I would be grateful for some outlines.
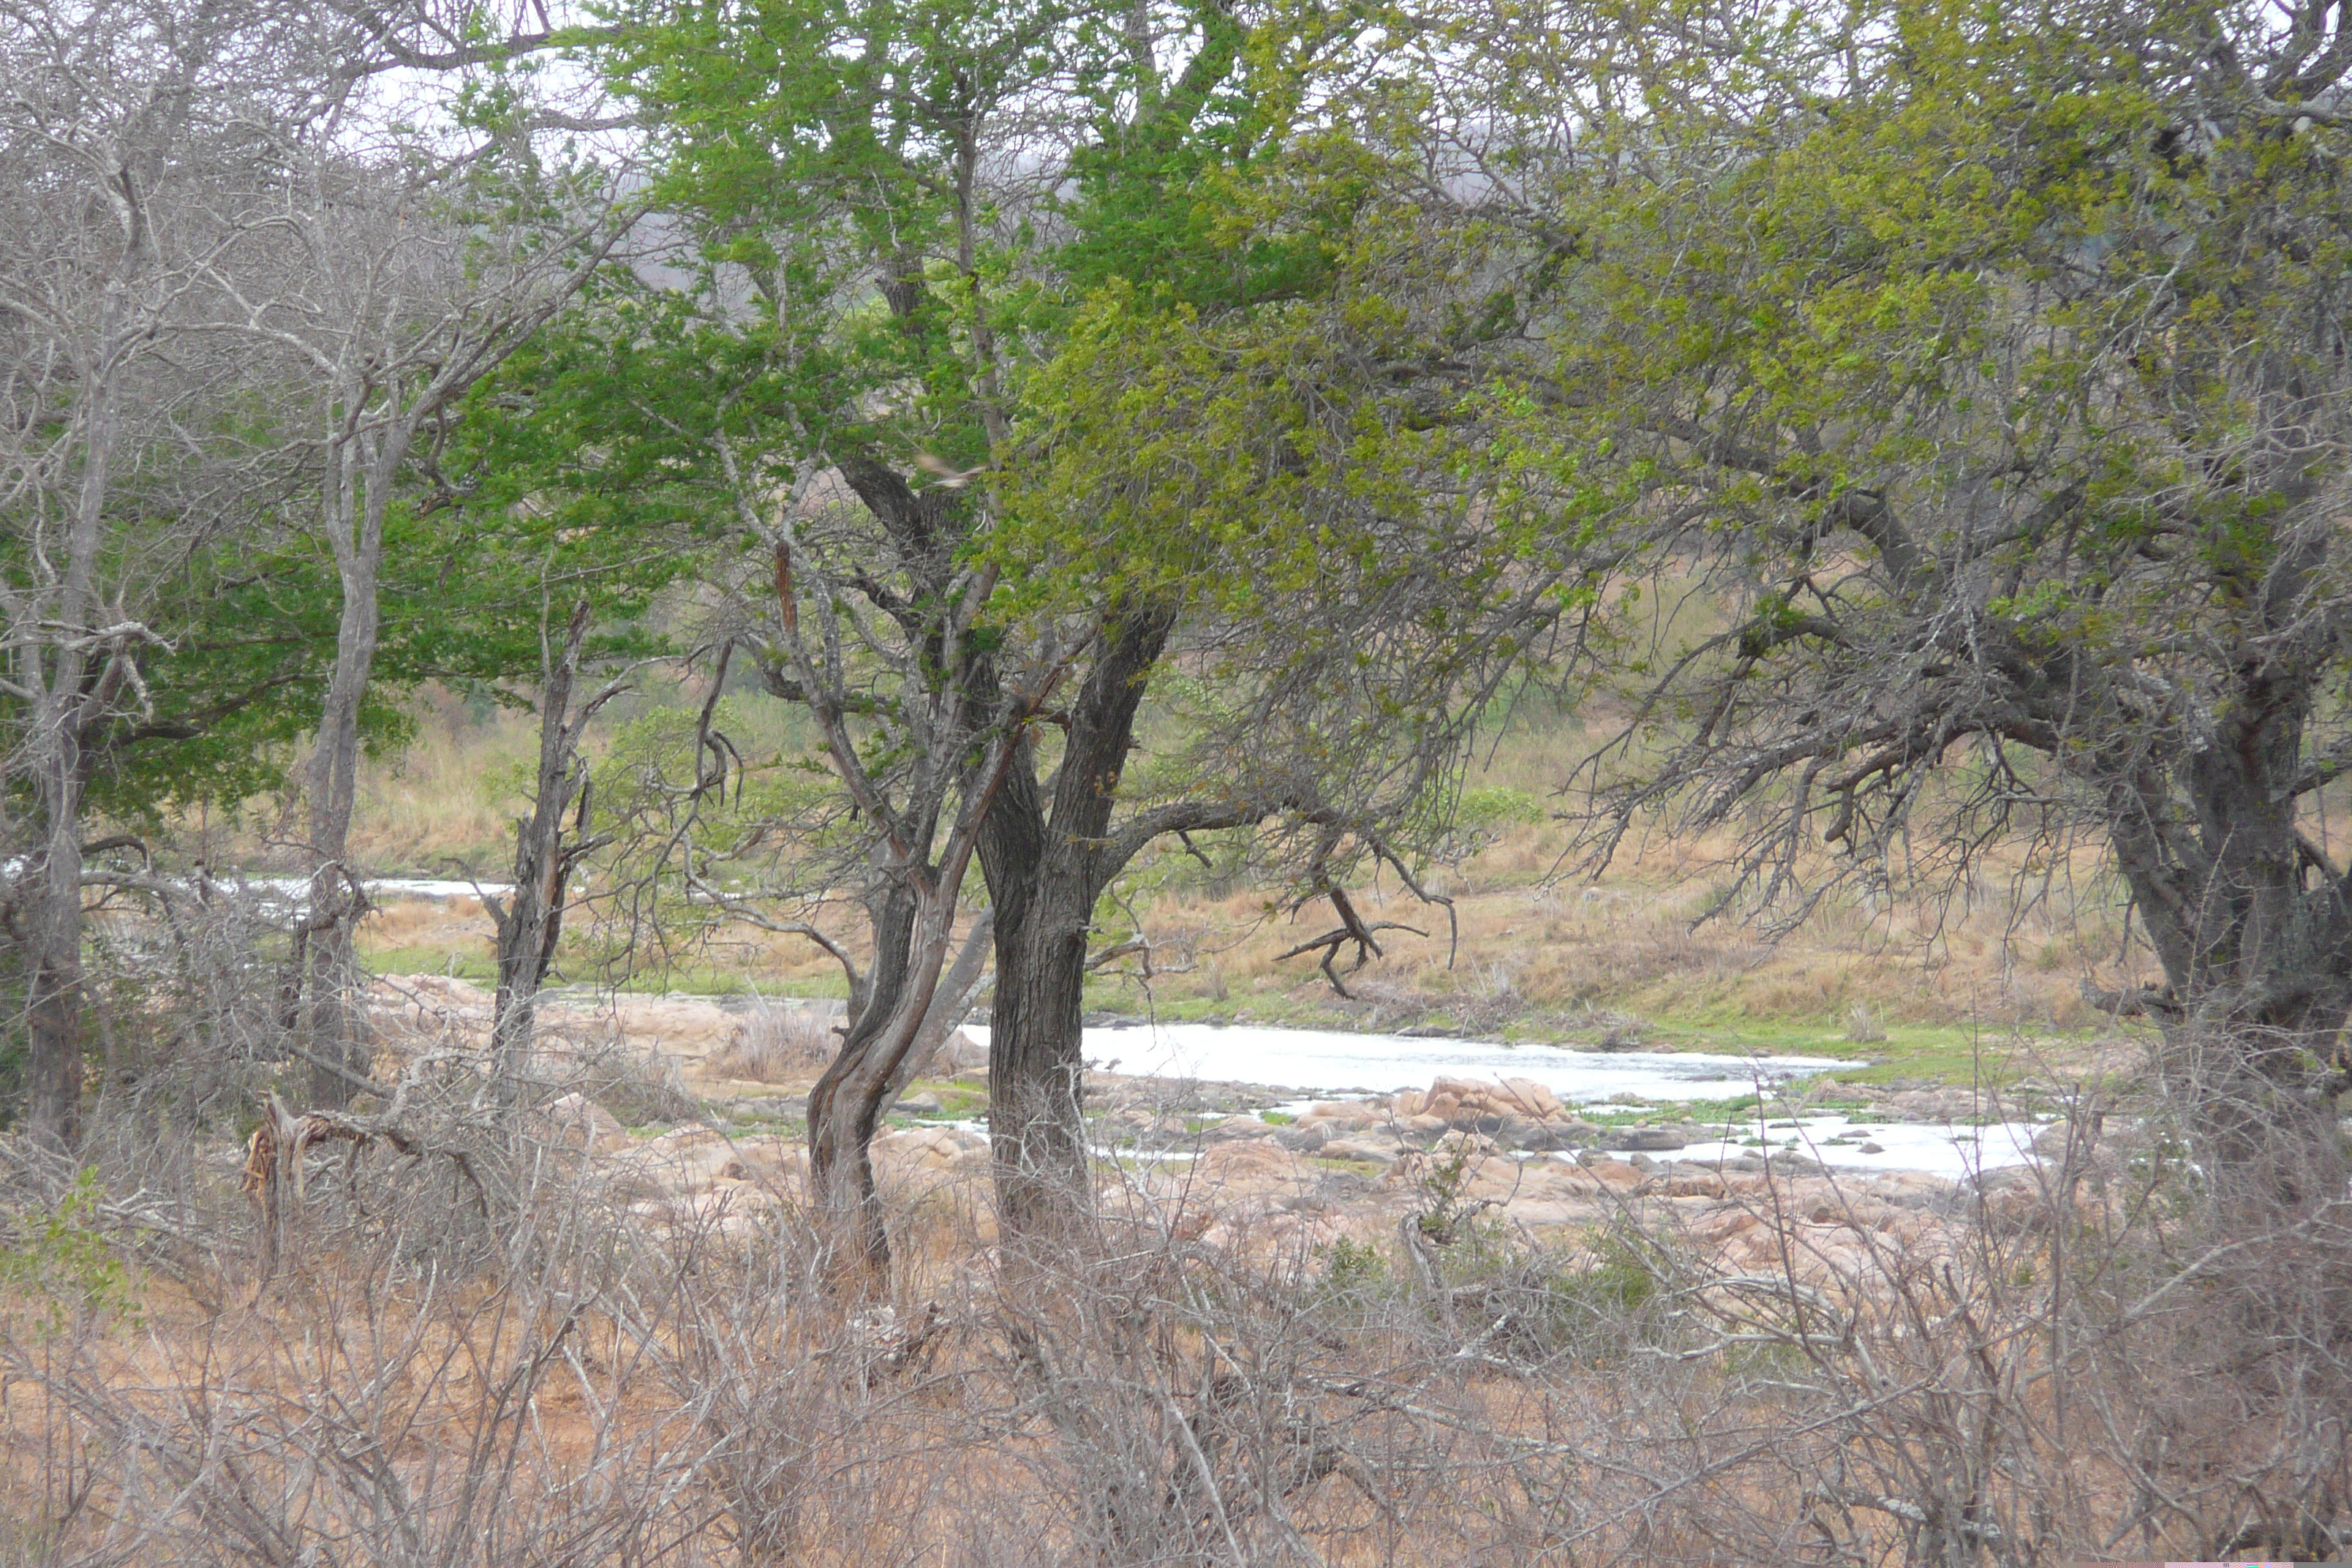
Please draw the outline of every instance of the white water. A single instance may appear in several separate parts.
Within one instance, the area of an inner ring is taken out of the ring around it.
[[[362,879],[362,886],[371,896],[379,899],[413,899],[438,902],[461,898],[472,898],[483,893],[500,898],[511,892],[511,885],[501,882],[484,882],[478,884],[468,880],[409,878]],[[254,879],[244,885],[291,900],[308,896],[308,879],[274,877]]]
[[[1695,1161],[1709,1164],[1746,1153],[1795,1153],[1833,1167],[1879,1171],[1918,1171],[1958,1180],[1986,1171],[2033,1163],[2031,1142],[2038,1125],[2023,1121],[1973,1126],[1895,1122],[1855,1125],[1840,1113],[1828,1112],[1795,1118],[1772,1117],[1765,1127],[1752,1115],[1720,1140],[1694,1140],[1685,1150],[1657,1157]],[[1762,1149],[1742,1141],[1760,1137],[1769,1142]],[[1877,1147],[1879,1153],[1863,1152],[1864,1143]]]
[[[1784,1056],[1644,1052],[1599,1053],[1552,1047],[1244,1026],[1168,1024],[1085,1030],[1083,1049],[1091,1068],[1130,1075],[1245,1083],[1294,1089],[1304,1097],[1286,1108],[1295,1111],[1318,1100],[1425,1088],[1438,1076],[1487,1079],[1522,1078],[1543,1084],[1566,1103],[1591,1106],[1622,1094],[1656,1104],[1734,1098],[1842,1065],[1830,1058]],[[1957,1180],[1984,1170],[2030,1163],[2035,1124],[2023,1121],[1974,1127],[1924,1123],[1853,1123],[1837,1112],[1760,1120],[1752,1112],[1715,1137],[1696,1139],[1684,1150],[1657,1156],[1711,1163],[1751,1152],[1793,1152],[1843,1169],[1923,1171]],[[984,1044],[986,1027],[968,1025],[966,1032]]]
[[[1654,1100],[1729,1098],[1839,1065],[1829,1058],[1654,1052],[1598,1053],[1553,1047],[1257,1026],[1171,1024],[1085,1030],[1083,1049],[1089,1068],[1126,1074],[1287,1087],[1323,1097],[1424,1088],[1439,1075],[1494,1080],[1514,1076],[1541,1083],[1566,1102],[1585,1104],[1624,1093]],[[969,1025],[965,1032],[985,1043],[986,1028]]]

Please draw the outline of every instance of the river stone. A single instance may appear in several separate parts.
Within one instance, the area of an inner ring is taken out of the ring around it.
[[[1525,1116],[1500,1118],[1491,1135],[1505,1148],[1531,1152],[1550,1152],[1565,1146],[1560,1130],[1549,1123]]]
[[[2078,1158],[2088,1154],[2095,1144],[2097,1131],[2093,1128],[2077,1129],[2076,1124],[2068,1121],[2059,1121],[2042,1130],[2032,1138],[2031,1147],[2035,1154],[2046,1159],[2062,1159],[2066,1156],[2071,1142]]]
[[[1273,1133],[1274,1141],[1284,1149],[1304,1153],[1311,1153],[1323,1147],[1328,1138],[1337,1135],[1328,1123],[1310,1122],[1279,1127]]]
[[[1443,1116],[1424,1113],[1404,1117],[1398,1122],[1398,1132],[1404,1141],[1416,1146],[1426,1147],[1435,1143],[1453,1129]]]

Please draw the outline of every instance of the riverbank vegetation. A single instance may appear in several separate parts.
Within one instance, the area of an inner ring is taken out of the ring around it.
[[[2121,1550],[2339,1554],[2352,1534],[2347,1216],[2352,804],[2352,5],[2074,2],[2031,14],[1916,0],[1805,10],[1700,0],[1405,9],[1223,0],[597,0],[580,8],[0,0],[0,1491],[27,1561],[1147,1561],[2044,1562]],[[1305,1131],[1127,1108],[1204,1146],[1142,1173],[1104,1155],[1083,1031],[1100,1014],[1869,1053],[1879,1079],[2004,1088],[2023,1060],[2064,1127],[2017,1180],[1853,1193],[1771,1149],[1706,1172],[1495,1143],[1505,1112],[1403,1113],[1354,1160]],[[733,1147],[642,1020],[678,986],[790,992],[839,1002],[782,1140]],[[982,1006],[986,1133],[893,1122]],[[396,903],[392,870],[468,882],[469,900]]]

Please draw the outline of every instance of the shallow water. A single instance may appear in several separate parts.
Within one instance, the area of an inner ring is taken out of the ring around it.
[[[1541,1083],[1567,1103],[1592,1103],[1618,1094],[1676,1100],[1728,1098],[1840,1065],[1831,1058],[1660,1052],[1598,1053],[1553,1047],[1257,1026],[1171,1024],[1085,1030],[1083,1049],[1089,1067],[1118,1073],[1278,1086],[1326,1097],[1425,1088],[1439,1075],[1496,1080],[1512,1076]],[[965,1031],[984,1043],[987,1029],[972,1025]]]
[[[1170,1024],[1085,1030],[1084,1049],[1089,1068],[1123,1074],[1256,1084],[1298,1091],[1294,1112],[1318,1100],[1426,1088],[1436,1076],[1496,1080],[1517,1077],[1541,1083],[1566,1103],[1591,1106],[1622,1094],[1654,1102],[1725,1100],[1843,1065],[1832,1058],[1785,1056],[1647,1052],[1598,1053],[1555,1047],[1257,1026]],[[1842,1169],[1922,1171],[1956,1179],[1986,1170],[2031,1163],[2035,1124],[2025,1121],[1973,1127],[1925,1123],[1853,1123],[1841,1113],[1826,1112],[1801,1117],[1745,1118],[1662,1158],[1713,1163],[1749,1152],[1793,1152]],[[970,1025],[966,1032],[984,1044],[988,1030]]]
[[[1656,1157],[1696,1161],[1710,1164],[1748,1152],[1793,1152],[1833,1167],[1872,1171],[1920,1171],[1957,1180],[1985,1171],[2033,1163],[2031,1142],[2040,1125],[2024,1121],[1970,1127],[1933,1123],[1853,1123],[1843,1115],[1832,1112],[1793,1119],[1777,1117],[1765,1128],[1753,1119],[1725,1131],[1728,1135],[1719,1140],[1694,1141],[1683,1151]],[[1878,1147],[1880,1153],[1863,1152],[1864,1143]],[[1765,1139],[1769,1147],[1760,1148],[1748,1140]]]
[[[371,896],[378,900],[410,899],[437,902],[485,893],[500,898],[513,891],[510,884],[493,881],[476,883],[469,880],[415,878],[364,879],[362,885]],[[307,879],[290,878],[254,878],[247,885],[289,898],[307,897],[309,887]]]

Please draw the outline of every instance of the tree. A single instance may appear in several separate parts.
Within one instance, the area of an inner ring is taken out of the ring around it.
[[[240,596],[216,568],[267,510],[276,486],[251,429],[273,405],[271,389],[243,363],[207,351],[198,329],[214,262],[269,200],[276,174],[264,126],[300,118],[314,99],[313,60],[291,16],[262,5],[187,14],[127,2],[66,10],[18,5],[0,13],[0,154],[10,247],[0,263],[0,331],[6,338],[5,429],[0,429],[0,512],[10,527],[3,590],[8,623],[9,785],[32,817],[8,876],[7,924],[26,984],[27,1115],[37,1135],[72,1142],[82,1073],[84,823],[90,789],[121,785],[119,770],[153,742],[196,739],[242,717],[262,716],[246,735],[274,733],[269,699],[299,686],[307,662],[298,650],[255,655],[206,625],[174,679],[151,679],[204,614]]]
[[[593,606],[584,595],[573,606],[559,644],[551,640],[551,627],[541,625],[541,742],[530,815],[518,821],[511,887],[505,898],[483,897],[496,927],[497,980],[492,1016],[491,1054],[494,1069],[510,1084],[521,1075],[532,1037],[537,994],[553,962],[562,937],[569,885],[582,860],[608,843],[593,832],[593,782],[582,747],[588,727],[599,711],[625,688],[625,675],[574,700]]]
[[[1531,106],[1533,124],[1584,116],[1572,149],[1516,127],[1522,173],[1479,195],[1478,215],[1523,250],[1561,257],[1564,306],[1514,373],[1528,401],[1517,437],[1561,497],[1563,542],[1585,575],[1582,639],[1593,680],[1623,689],[1631,721],[1582,771],[1596,862],[1653,813],[1685,831],[1747,824],[1721,909],[1798,921],[1837,885],[1969,865],[1995,843],[2052,846],[2085,828],[2103,837],[2165,977],[2147,1004],[2166,1018],[2175,1054],[2289,1133],[2291,1158],[2318,1166],[2262,1178],[2287,1194],[2341,1193],[2331,1100],[2347,1084],[2341,1033],[2352,1005],[2352,881],[2309,830],[2313,804],[2352,752],[2342,729],[2352,606],[2347,580],[2347,133],[2336,105],[2352,36],[2342,7],[2305,6],[2275,26],[2251,7],[2090,3],[2030,16],[1911,3],[1706,34],[1644,28],[1591,91]],[[2268,1134],[2235,1112],[2208,1124],[2218,1168],[2263,1167]],[[1702,632],[1650,607],[1670,583],[1715,607]],[[1745,38],[1738,68],[1710,76],[1706,61]],[[1526,37],[1497,33],[1486,58],[1497,68]]]
[[[1400,432],[1432,395],[1352,358],[1426,326],[1357,331],[1343,310],[1253,316],[1330,282],[1354,222],[1348,153],[1322,148],[1253,186],[1237,166],[1289,134],[1250,120],[1242,22],[1219,6],[1112,12],[773,5],[648,14],[624,26],[613,67],[648,122],[676,126],[661,196],[699,236],[698,291],[639,317],[636,342],[613,350],[616,402],[670,484],[698,483],[779,563],[777,613],[754,641],[772,689],[806,705],[877,836],[873,996],[812,1105],[813,1142],[863,1153],[865,1109],[832,1133],[835,1085],[856,1084],[856,1103],[892,1079],[918,1007],[892,1025],[881,1057],[861,1055],[891,996],[927,994],[946,950],[933,940],[902,985],[896,975],[912,909],[951,909],[971,809],[994,919],[991,1114],[1003,1220],[1014,1229],[1051,1229],[1085,1201],[1078,1006],[1097,903],[1137,852],[1163,836],[1287,821],[1319,879],[1440,797],[1471,709],[1454,699],[1492,673],[1463,650],[1507,647],[1475,609],[1500,555],[1478,544],[1438,440],[1401,454],[1351,498],[1346,446]],[[1197,743],[1152,768],[1130,763],[1154,676],[1190,664],[1234,688],[1198,711]],[[809,549],[799,504],[825,485],[862,521],[829,525],[834,545]],[[668,321],[680,367],[646,380]],[[1448,576],[1429,551],[1469,542],[1475,551]],[[1270,474],[1291,492],[1269,509],[1255,492]],[[1139,355],[1150,392],[1121,398]],[[1160,353],[1184,368],[1172,381],[1148,373]],[[863,793],[887,772],[904,796]]]
[[[345,137],[290,132],[277,151],[289,174],[278,207],[207,271],[221,303],[210,324],[272,353],[282,376],[307,388],[315,434],[300,444],[317,476],[320,530],[333,554],[341,603],[334,665],[303,779],[311,890],[311,1051],[330,1062],[314,1075],[313,1099],[339,1105],[368,1066],[345,1000],[352,981],[353,878],[347,853],[365,704],[382,637],[384,545],[395,509],[431,494],[417,482],[448,437],[462,399],[593,275],[635,221],[595,165],[546,167],[512,107],[494,93],[478,100],[489,142],[449,159],[404,138],[355,153]]]

